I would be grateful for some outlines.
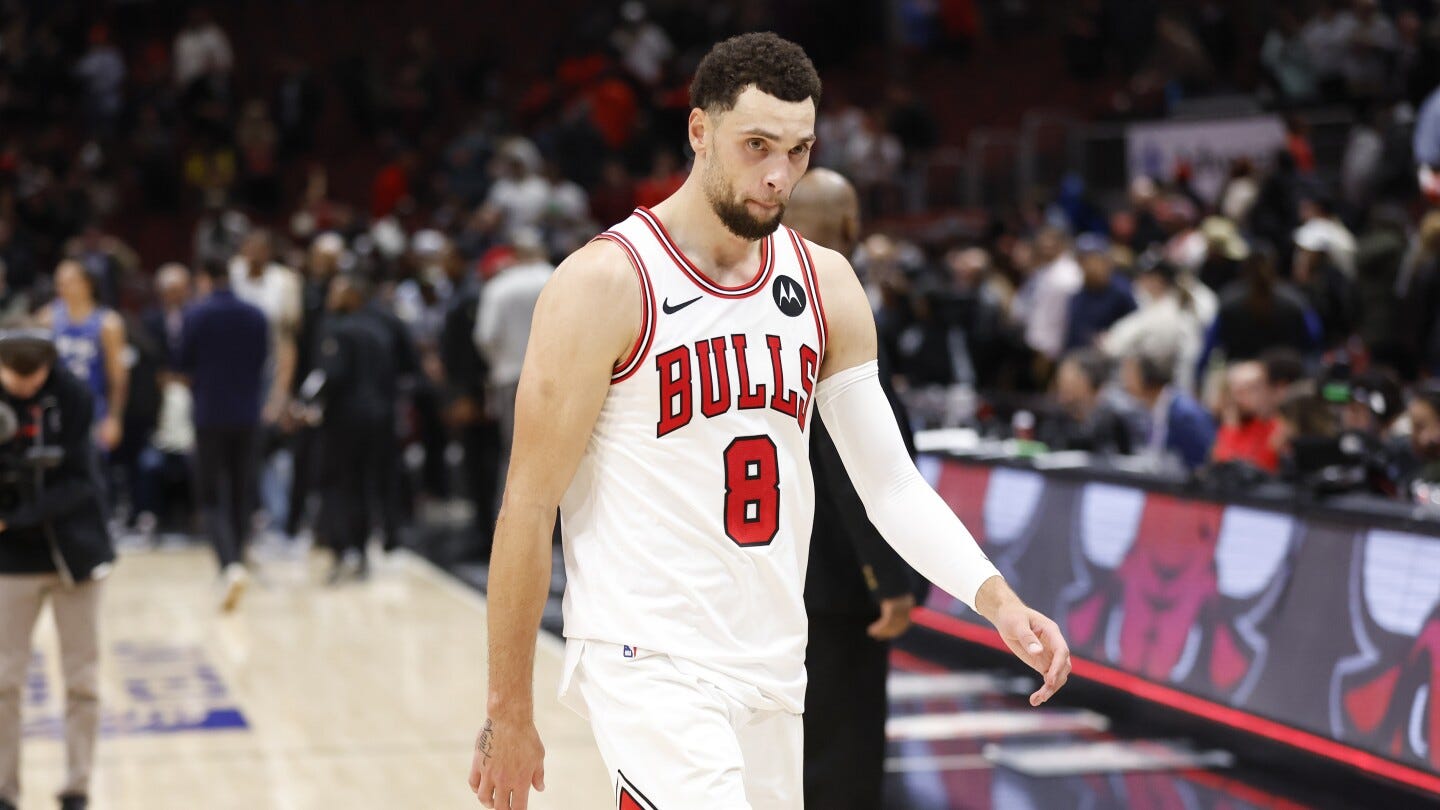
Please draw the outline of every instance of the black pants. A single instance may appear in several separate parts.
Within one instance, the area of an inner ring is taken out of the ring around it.
[[[500,436],[497,424],[493,421],[479,423],[462,428],[459,435],[464,457],[464,472],[466,480],[466,494],[475,507],[475,531],[478,538],[475,553],[479,559],[488,559],[493,542],[493,532],[497,518],[496,507],[499,482],[500,448]]]
[[[353,549],[363,552],[372,526],[382,520],[383,507],[373,499],[380,486],[382,464],[388,461],[385,457],[386,450],[393,445],[393,438],[388,444],[384,437],[393,430],[391,422],[373,424],[327,424],[320,428],[323,475],[320,480],[321,503],[317,532],[339,555]]]
[[[874,810],[882,806],[883,765],[885,752],[885,728],[888,706],[886,692],[889,644],[875,641],[865,633],[870,620],[864,616],[811,615],[806,660],[808,679],[804,717],[804,807],[831,810]]]
[[[293,469],[285,531],[290,537],[298,534],[307,516],[307,501],[317,479],[318,451],[319,440],[317,427],[302,427],[296,431],[291,440],[291,448],[293,459]]]
[[[229,564],[243,561],[244,548],[248,541],[258,484],[258,427],[196,428],[196,493],[205,528],[214,547],[222,569]]]

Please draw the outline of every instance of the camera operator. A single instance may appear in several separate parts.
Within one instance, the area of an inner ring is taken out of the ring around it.
[[[0,434],[14,434],[0,445],[0,612],[0,785],[0,810],[17,806],[19,790],[19,749],[21,741],[21,700],[31,657],[31,633],[43,605],[50,600],[59,637],[66,692],[65,735],[68,767],[60,803],[63,810],[85,808],[99,720],[98,691],[98,625],[102,583],[115,557],[106,526],[96,452],[90,438],[94,404],[86,385],[58,363],[55,345],[39,332],[0,335],[0,401],[16,415]]]

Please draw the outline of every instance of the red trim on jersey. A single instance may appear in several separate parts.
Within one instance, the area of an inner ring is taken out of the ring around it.
[[[773,235],[765,237],[761,242],[759,267],[754,278],[748,283],[733,287],[728,287],[717,284],[704,275],[678,247],[661,221],[648,208],[641,206],[634,212],[649,228],[661,246],[685,275],[705,292],[723,298],[743,298],[751,296],[765,287],[772,273],[774,265]]]
[[[819,344],[819,362],[823,364],[828,337],[823,305],[819,290],[818,275],[813,266],[813,259],[804,243],[805,239],[792,229],[787,228],[792,244],[795,248],[805,283],[812,302],[812,309],[815,319]]]
[[[594,239],[606,239],[618,245],[627,255],[641,282],[642,300],[642,328],[630,353],[613,371],[611,379],[612,384],[622,382],[634,374],[640,367],[644,358],[648,353],[654,340],[656,319],[653,291],[648,273],[638,251],[626,237],[614,231],[608,231],[599,235]]]

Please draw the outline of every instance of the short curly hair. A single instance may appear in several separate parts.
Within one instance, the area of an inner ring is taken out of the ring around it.
[[[690,87],[691,106],[710,112],[724,112],[733,108],[742,91],[751,84],[763,92],[787,102],[798,102],[809,98],[818,107],[821,95],[821,81],[812,62],[801,47],[770,32],[740,34],[716,44],[702,60],[698,66]]]

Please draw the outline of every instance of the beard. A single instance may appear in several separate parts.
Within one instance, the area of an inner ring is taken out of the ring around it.
[[[776,210],[772,218],[765,220],[758,219],[749,212],[744,201],[737,200],[730,185],[726,183],[717,168],[713,164],[706,169],[706,181],[703,185],[706,198],[715,213],[727,230],[739,238],[756,242],[776,232],[781,222],[786,208],[782,202]]]

